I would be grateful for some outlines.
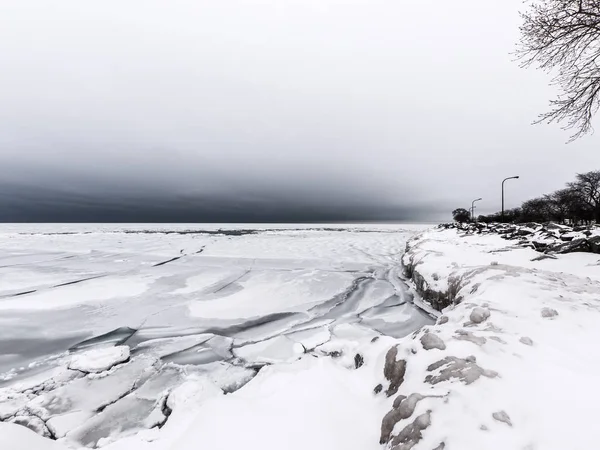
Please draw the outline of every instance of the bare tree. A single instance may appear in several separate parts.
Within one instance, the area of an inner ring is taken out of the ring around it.
[[[545,222],[551,220],[551,209],[549,199],[542,197],[524,201],[521,208],[522,212],[520,220],[526,222]]]
[[[458,208],[453,211],[452,210],[453,219],[458,222],[460,223],[469,222],[470,220],[470,212],[467,210],[463,208]]]
[[[553,192],[552,194],[544,195],[544,197],[548,202],[551,219],[559,222],[564,223],[566,219],[570,217],[571,194],[573,194],[573,190],[566,188]]]
[[[564,128],[576,130],[569,140],[573,140],[592,130],[592,118],[600,106],[600,0],[532,0],[526,12],[522,13],[521,38],[517,53],[524,67],[535,65],[547,71],[557,71],[552,83],[562,91],[557,99],[550,101],[550,111],[540,116],[536,123],[545,122],[565,122]]]
[[[577,174],[575,182],[567,184],[569,187],[579,193],[583,202],[589,206],[593,212],[593,217],[596,223],[600,223],[600,171],[593,171],[581,174]]]

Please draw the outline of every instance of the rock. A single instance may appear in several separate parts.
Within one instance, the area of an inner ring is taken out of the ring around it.
[[[530,260],[533,261],[539,261],[547,259],[557,259],[557,257],[553,255],[549,254],[543,254],[545,255],[541,255]]]
[[[519,236],[526,236],[530,235],[534,233],[534,230],[526,228],[521,228],[517,230],[516,233]]]
[[[361,367],[364,363],[364,359],[361,354],[356,354],[354,358],[355,368],[357,369]]]
[[[494,378],[498,376],[497,372],[491,370],[487,370],[482,368],[476,364],[475,360],[470,357],[465,359],[449,356],[427,367],[427,371],[431,372],[436,370],[442,368],[439,375],[427,375],[424,381],[434,385],[444,381],[447,381],[453,378],[457,379],[468,385],[479,379],[482,375],[489,378]]]
[[[520,340],[520,342],[526,345],[531,346],[533,345],[533,342],[531,338],[527,337],[521,337]]]
[[[457,330],[456,333],[458,336],[453,337],[458,340],[468,341],[480,346],[484,345],[486,342],[486,338],[482,337],[479,337],[470,332],[468,332],[464,330]]]
[[[565,226],[557,224],[553,222],[549,222],[544,224],[544,229],[549,230],[562,230],[566,228]]]
[[[594,236],[590,238],[589,237],[587,241],[591,252],[598,254],[600,254],[600,236]]]
[[[380,444],[384,444],[388,442],[391,434],[396,424],[400,421],[409,418],[413,414],[418,402],[424,398],[421,394],[412,394],[407,398],[402,399],[398,406],[386,414],[382,421],[380,439]]]
[[[402,402],[403,401],[407,398],[405,395],[398,395],[394,401],[393,404],[393,408],[398,408]]]
[[[393,440],[392,443],[393,449],[397,445],[399,450],[411,450],[422,438],[422,432],[431,425],[431,414],[429,411],[417,417],[414,422],[405,427]]]
[[[511,427],[513,426],[510,418],[506,412],[504,411],[500,411],[492,414],[492,417],[496,420],[507,424]]]
[[[446,346],[444,342],[440,337],[433,333],[429,332],[423,335],[420,339],[422,345],[425,350],[430,350],[434,349],[445,350]]]
[[[575,239],[570,242],[565,243],[550,247],[548,250],[558,253],[562,254],[566,253],[579,252],[590,252],[590,247],[587,239],[579,238],[581,239]]]
[[[541,310],[541,316],[544,318],[552,318],[558,316],[558,312],[555,310],[551,308],[546,307]]]
[[[478,324],[483,322],[489,318],[491,313],[490,312],[488,308],[475,307],[471,312],[470,317],[470,321],[473,323]]]
[[[440,316],[437,321],[437,324],[440,325],[446,324],[449,320],[450,319],[446,316]]]
[[[389,397],[396,394],[401,384],[403,383],[407,365],[406,360],[396,360],[398,350],[398,346],[393,346],[386,354],[384,370],[384,376],[390,383],[390,384],[386,392],[387,397]]]
[[[441,442],[437,447],[432,450],[444,450],[445,448],[445,443],[443,442]]]
[[[381,384],[377,384],[379,385],[375,386],[374,391],[375,394],[379,394],[383,389],[383,385]]]

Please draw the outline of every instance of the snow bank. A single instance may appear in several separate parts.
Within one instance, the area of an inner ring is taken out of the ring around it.
[[[444,295],[451,305],[444,310],[436,325],[425,327],[389,350],[379,396],[388,395],[389,412],[383,418],[380,439],[391,449],[497,449],[548,450],[598,448],[596,419],[600,416],[600,361],[597,357],[600,338],[600,274],[597,255],[587,254],[557,255],[556,259],[534,260],[538,253],[531,249],[517,248],[498,236],[464,236],[453,230],[431,230],[423,233],[409,242],[404,261],[419,281],[417,287]]]
[[[48,439],[42,437],[26,427],[10,423],[6,423],[0,422],[0,448],[4,450],[67,450],[67,447]]]
[[[304,450],[309,448],[332,449],[377,449],[377,431],[373,424],[373,418],[381,412],[381,405],[374,401],[371,392],[365,389],[370,371],[349,371],[328,358],[306,357],[292,364],[268,367],[243,389],[231,395],[206,402],[196,414],[190,426],[172,447],[181,450],[196,449],[201,442],[202,447],[213,450],[239,448],[270,450],[285,448],[289,450]]]

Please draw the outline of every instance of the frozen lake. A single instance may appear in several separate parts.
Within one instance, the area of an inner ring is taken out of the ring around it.
[[[289,364],[308,355],[338,358],[342,365],[355,364],[356,347],[378,336],[403,337],[433,320],[413,304],[412,294],[401,279],[400,261],[407,240],[424,225],[106,225],[5,225],[0,227],[0,420],[18,421],[51,438],[65,440],[75,446],[97,446],[165,423],[171,411],[168,394],[190,380],[207,379],[219,392],[232,393],[249,381],[266,365]]]

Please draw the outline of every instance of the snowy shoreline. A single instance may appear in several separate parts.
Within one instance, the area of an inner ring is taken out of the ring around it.
[[[6,287],[4,323],[29,317],[65,317],[100,306],[95,316],[97,328],[121,326],[105,336],[96,332],[72,351],[47,360],[51,368],[29,377],[19,373],[0,393],[0,448],[10,450],[61,450],[83,448],[82,443],[109,450],[192,450],[199,446],[211,450],[241,447],[249,449],[393,450],[552,450],[596,448],[595,418],[600,416],[596,350],[600,312],[600,256],[590,253],[570,253],[539,260],[539,252],[493,233],[479,234],[453,229],[422,229],[362,233],[355,230],[264,230],[245,235],[169,234],[157,239],[147,234],[97,233],[104,244],[100,254],[76,251],[90,242],[86,235],[12,235],[17,253],[26,243],[76,249],[68,263],[68,274],[84,266],[87,277],[94,274],[92,262],[105,270],[106,255],[118,266],[126,259],[127,271],[71,285],[38,286],[38,293],[11,297],[11,286]],[[159,314],[136,330],[121,322],[123,298],[89,301],[84,304],[61,303],[55,311],[40,301],[87,286],[110,280],[152,279],[156,299],[181,307],[167,309],[138,301],[136,290],[127,291],[135,305],[146,308],[131,317],[136,321],[148,314]],[[231,337],[212,336],[197,315],[218,313],[228,320]],[[257,324],[244,328],[254,314],[266,318],[291,312],[303,321]],[[18,253],[14,279],[27,289],[23,259],[32,257]],[[116,239],[126,239],[130,254],[115,253]],[[400,276],[401,261],[414,286],[408,288]],[[416,311],[412,304],[438,318],[436,324]],[[169,260],[182,247],[180,260],[157,266],[157,262]],[[412,292],[417,292],[444,312],[436,311]],[[458,302],[444,309],[440,302],[450,298]],[[172,323],[172,330],[162,330],[162,323]],[[251,260],[252,276],[244,275]],[[49,265],[57,267],[54,252]]]
[[[389,350],[386,362],[383,392],[391,385],[390,408],[382,422],[381,442],[395,450],[422,449],[520,449],[524,450],[597,448],[596,418],[600,416],[597,349],[600,332],[597,324],[600,317],[600,258],[597,254],[583,253],[560,254],[550,259],[539,259],[535,250],[518,246],[495,234],[477,235],[454,229],[432,229],[419,234],[409,241],[403,259],[407,275],[411,276],[418,292],[440,309],[449,303],[435,325],[425,327]]]

